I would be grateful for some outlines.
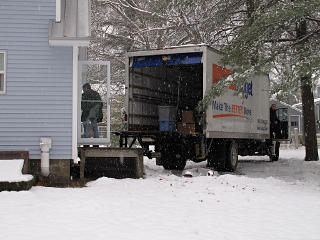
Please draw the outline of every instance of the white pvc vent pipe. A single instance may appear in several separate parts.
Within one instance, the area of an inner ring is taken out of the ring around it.
[[[51,138],[40,138],[40,142],[41,156],[41,175],[44,176],[48,176],[50,172],[49,168],[50,166],[49,159],[49,153],[51,146],[52,142]]]

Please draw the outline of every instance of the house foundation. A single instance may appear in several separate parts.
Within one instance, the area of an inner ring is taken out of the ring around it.
[[[30,159],[29,162],[29,174],[31,174],[38,178],[39,180],[44,182],[50,185],[55,186],[62,185],[66,185],[70,183],[70,169],[71,161],[73,160],[67,159],[50,159],[50,173],[48,177],[42,177],[41,174],[41,160],[39,159]]]

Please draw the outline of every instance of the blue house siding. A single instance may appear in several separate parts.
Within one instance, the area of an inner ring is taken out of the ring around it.
[[[25,150],[29,151],[31,159],[40,159],[40,137],[52,137],[52,146],[50,153],[50,159],[72,159],[72,47],[52,47],[48,45],[48,32],[49,20],[55,19],[55,0],[0,0],[0,50],[5,50],[7,55],[6,94],[0,94],[0,151],[17,150]]]

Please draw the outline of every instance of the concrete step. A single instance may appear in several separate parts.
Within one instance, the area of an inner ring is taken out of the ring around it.
[[[143,178],[144,167],[143,162],[143,148],[81,148],[80,151],[80,179],[89,178],[89,179],[102,177],[123,178]],[[74,170],[78,167],[74,166]]]

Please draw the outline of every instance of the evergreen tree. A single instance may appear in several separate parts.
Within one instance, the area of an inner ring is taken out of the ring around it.
[[[302,100],[303,109],[305,141],[306,145],[306,161],[318,160],[314,106],[314,100],[312,87],[319,77],[320,71],[320,0],[300,0],[290,1],[284,0],[282,1],[271,1],[264,3],[261,1],[255,1],[255,8],[246,24],[240,30],[230,43],[223,50],[226,54],[223,60],[224,64],[232,65],[235,71],[234,76],[239,86],[241,85],[243,80],[252,75],[258,72],[262,72],[269,73],[277,68],[279,74],[277,77],[288,86],[300,87]]]

